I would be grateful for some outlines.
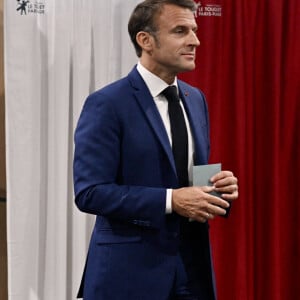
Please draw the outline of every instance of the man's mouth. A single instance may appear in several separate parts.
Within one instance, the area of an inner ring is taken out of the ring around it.
[[[184,56],[190,58],[195,58],[195,53],[183,53],[182,56]]]

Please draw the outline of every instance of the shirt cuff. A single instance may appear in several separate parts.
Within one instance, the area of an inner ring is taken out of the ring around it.
[[[167,189],[166,194],[166,214],[171,214],[172,212],[172,189]]]

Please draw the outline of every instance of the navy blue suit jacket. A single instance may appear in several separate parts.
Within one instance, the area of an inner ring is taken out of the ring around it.
[[[97,216],[90,243],[86,266],[79,295],[89,300],[148,299],[154,300],[167,299],[176,279],[175,268],[179,252],[181,256],[191,289],[202,299],[214,299],[214,286],[207,223],[190,222],[174,213],[166,216],[166,189],[178,187],[176,172],[172,151],[162,120],[152,97],[139,73],[135,67],[127,77],[119,80],[90,95],[86,100],[79,119],[75,135],[74,172],[75,201],[79,209]],[[203,94],[197,89],[179,80],[177,85],[189,119],[195,146],[194,164],[207,164],[209,151],[209,128],[207,107]]]

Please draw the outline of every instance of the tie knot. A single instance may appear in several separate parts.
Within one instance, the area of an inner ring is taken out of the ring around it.
[[[179,97],[177,91],[177,87],[174,85],[170,86],[167,87],[167,88],[163,90],[162,94],[166,97],[168,101],[175,101],[179,102]]]

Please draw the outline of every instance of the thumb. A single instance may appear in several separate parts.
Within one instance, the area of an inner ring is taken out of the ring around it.
[[[213,186],[204,186],[202,187],[201,187],[203,192],[209,193],[215,190],[215,187]]]

